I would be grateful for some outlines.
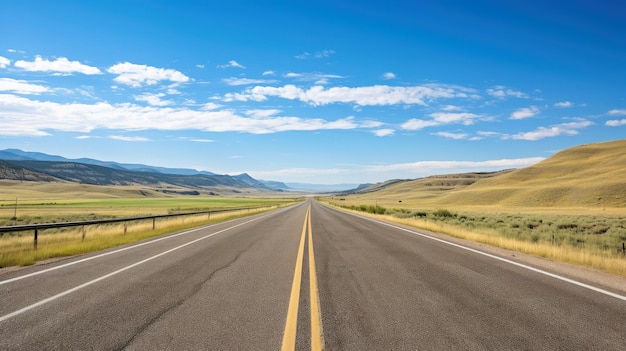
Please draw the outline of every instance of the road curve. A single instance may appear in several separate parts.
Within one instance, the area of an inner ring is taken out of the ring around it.
[[[0,349],[5,350],[273,350],[308,349],[345,350],[392,350],[440,349],[626,350],[626,298],[618,291],[610,292],[563,279],[519,265],[425,237],[413,231],[341,212],[310,200],[285,209],[174,234],[117,249],[20,269],[0,271]]]

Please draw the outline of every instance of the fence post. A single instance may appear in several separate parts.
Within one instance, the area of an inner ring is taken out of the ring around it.
[[[37,250],[38,232],[38,229],[35,229],[34,232],[34,250]]]
[[[626,243],[623,242],[622,245],[622,250],[624,255],[626,255]]]
[[[82,239],[84,242],[86,232],[85,231],[85,226],[82,226]]]
[[[127,224],[125,221],[124,226],[124,234],[127,234]]]
[[[156,219],[154,216],[153,219],[152,230],[155,230],[155,223]]]

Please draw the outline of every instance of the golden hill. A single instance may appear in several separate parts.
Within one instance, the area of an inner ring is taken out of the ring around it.
[[[602,207],[620,208],[626,207],[626,139],[614,141],[583,145],[564,150],[541,162],[527,168],[490,174],[476,173],[430,177],[396,183],[373,193],[353,195],[345,200],[351,201],[376,199],[383,206],[401,201],[412,207],[429,207],[438,206],[461,207],[472,206],[525,207]]]

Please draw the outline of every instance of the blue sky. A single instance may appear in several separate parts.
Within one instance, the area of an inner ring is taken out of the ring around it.
[[[0,149],[11,148],[50,153],[72,158],[87,157],[110,161],[190,168],[225,174],[248,173],[258,179],[325,184],[377,182],[397,178],[416,178],[435,174],[525,167],[573,145],[620,139],[626,136],[626,5],[621,1],[236,1],[67,1],[0,0]]]

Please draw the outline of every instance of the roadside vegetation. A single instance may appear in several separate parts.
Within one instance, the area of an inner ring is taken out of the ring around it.
[[[153,220],[148,220],[43,230],[39,231],[37,249],[34,248],[34,235],[32,231],[0,233],[0,267],[31,265],[42,260],[91,252],[136,242],[146,239],[187,229],[263,212],[293,203],[299,199],[279,198],[197,198],[193,199],[181,198],[147,199],[132,198],[130,199],[97,199],[59,200],[44,202],[26,201],[17,205],[8,201],[0,201],[0,226],[7,226],[29,224],[67,222],[97,219],[120,218],[201,211],[208,211],[214,209],[233,209],[232,211],[157,219],[153,230]],[[261,206],[251,210],[237,210],[240,208]]]
[[[626,256],[623,250],[623,245],[626,241],[626,212],[622,215],[605,215],[592,211],[586,215],[573,215],[554,213],[511,213],[490,211],[478,212],[466,211],[458,212],[445,209],[434,209],[420,210],[405,208],[389,208],[367,205],[353,205],[331,201],[324,201],[332,205],[373,215],[378,218],[408,225],[426,230],[534,255],[558,261],[567,262],[590,267],[616,274],[626,276]]]

